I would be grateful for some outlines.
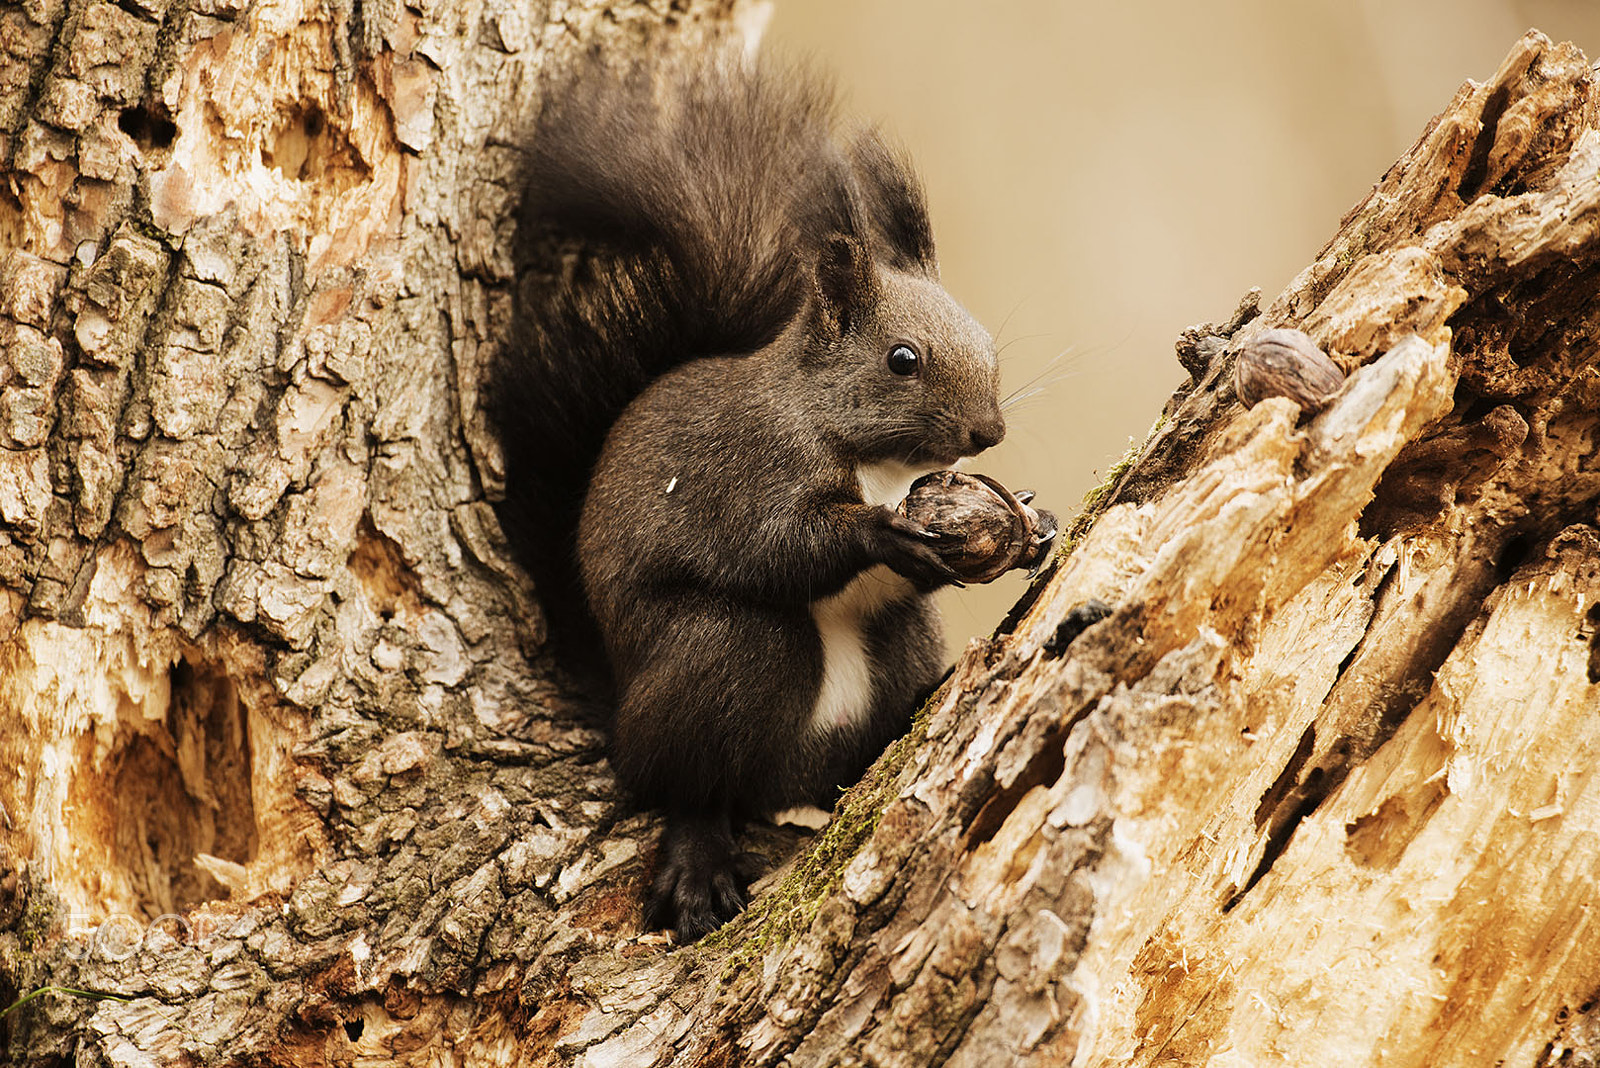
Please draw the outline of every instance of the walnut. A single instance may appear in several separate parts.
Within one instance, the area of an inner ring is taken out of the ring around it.
[[[1048,558],[1057,530],[1057,520],[1051,512],[1030,507],[1032,492],[1014,494],[991,477],[945,470],[926,475],[916,481],[897,511],[940,536],[933,546],[947,564],[965,581],[987,583],[1011,569],[1037,570]]]
[[[1319,412],[1344,384],[1345,374],[1304,332],[1297,329],[1282,328],[1264,331],[1252,338],[1242,347],[1234,367],[1235,391],[1241,402],[1250,408],[1268,396],[1283,396],[1293,400],[1307,413]]]

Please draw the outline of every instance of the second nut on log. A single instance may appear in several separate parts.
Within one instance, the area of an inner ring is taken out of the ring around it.
[[[918,478],[896,510],[940,536],[933,546],[948,566],[967,582],[987,583],[1014,567],[1034,571],[1047,560],[1057,531],[1056,517],[1049,511],[1030,507],[1032,493],[1015,494],[988,476],[946,470]]]
[[[1270,396],[1283,396],[1295,401],[1307,415],[1320,411],[1343,386],[1346,374],[1301,330],[1289,328],[1265,330],[1248,340],[1239,352],[1234,368],[1235,391],[1242,404],[1251,407]]]

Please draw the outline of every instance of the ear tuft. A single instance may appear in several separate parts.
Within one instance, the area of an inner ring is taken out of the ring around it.
[[[859,322],[860,317],[876,300],[877,286],[871,253],[858,239],[837,233],[823,244],[816,270],[817,290],[823,310],[836,325],[840,333],[846,332]]]
[[[854,173],[859,186],[863,212],[890,266],[897,270],[920,273],[937,280],[938,268],[924,191],[908,156],[888,143],[879,131],[869,127],[857,137],[849,149]]]

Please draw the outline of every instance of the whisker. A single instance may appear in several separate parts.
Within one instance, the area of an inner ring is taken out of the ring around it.
[[[1000,407],[1003,412],[1009,413],[1017,410],[1022,407],[1028,402],[1044,394],[1046,390],[1042,387],[1035,387],[1024,392],[1011,394],[1000,402]]]
[[[1038,389],[1025,394],[1013,400],[1008,400],[1002,404],[1002,412],[1008,416],[1013,415],[1021,411],[1034,408],[1047,400],[1047,391],[1043,389]]]
[[[999,327],[994,333],[994,337],[997,341],[1004,333],[1006,328],[1011,320],[1019,310],[1027,298],[1019,298],[1003,319]]]
[[[1069,370],[1053,375],[1048,378],[1024,385],[1006,395],[1000,402],[1002,408],[1019,402],[1023,399],[1047,392],[1063,382],[1081,376],[1081,371]]]
[[[1012,338],[997,346],[995,354],[997,360],[1013,345],[1019,342],[1033,340],[1049,336],[1044,333],[1034,333],[1036,334],[1022,335]]]
[[[1080,373],[1074,369],[1061,370],[1052,375],[1051,373],[1063,359],[1073,354],[1073,350],[1066,348],[1050,359],[1039,372],[1004,397],[1000,402],[1002,408],[1013,402],[1013,398],[1030,389],[1046,389],[1065,379]]]

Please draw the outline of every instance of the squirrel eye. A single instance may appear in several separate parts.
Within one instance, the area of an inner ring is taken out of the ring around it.
[[[922,361],[916,351],[906,344],[898,344],[891,348],[887,356],[887,367],[894,375],[907,376],[918,374]]]

